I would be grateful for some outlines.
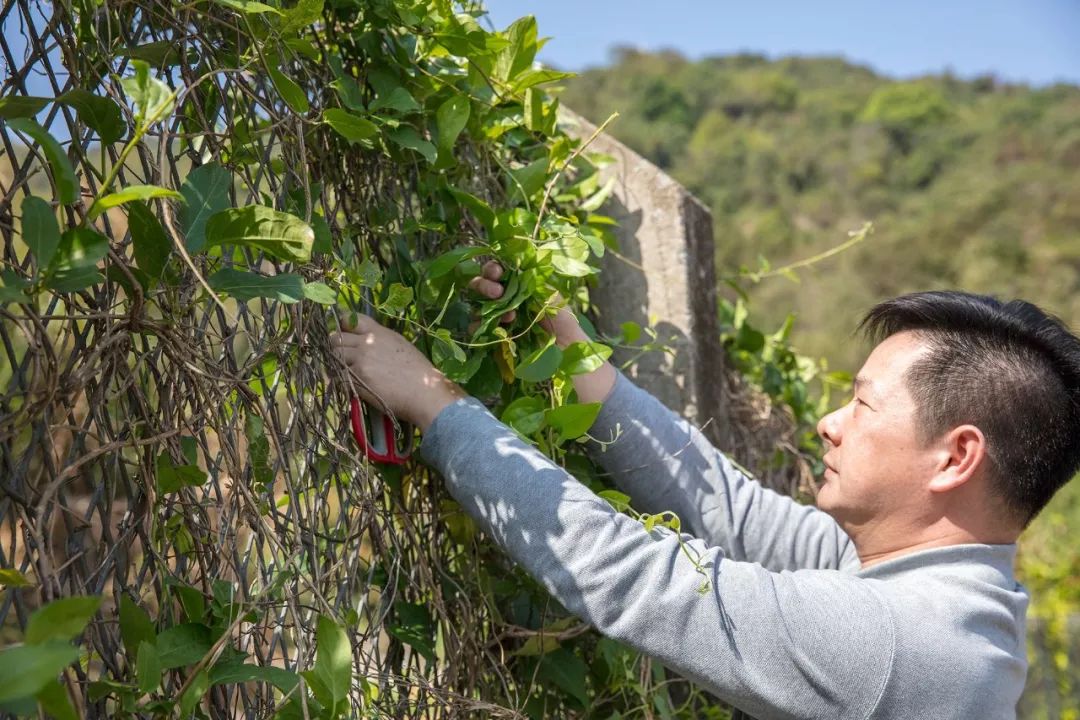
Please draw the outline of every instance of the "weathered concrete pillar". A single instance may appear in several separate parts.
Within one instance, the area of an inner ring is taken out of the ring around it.
[[[631,320],[644,326],[655,316],[659,338],[675,348],[677,354],[648,353],[628,370],[628,376],[678,413],[702,428],[714,443],[723,444],[727,431],[724,391],[724,351],[720,343],[712,218],[709,210],[669,175],[609,135],[600,134],[587,149],[615,157],[615,162],[603,169],[602,183],[614,176],[616,182],[613,194],[601,211],[618,221],[619,253],[604,253],[598,287],[591,292],[599,313],[597,327],[603,334],[618,335],[620,322]],[[593,134],[597,127],[565,108],[560,114],[560,122],[569,133],[586,139]],[[618,365],[630,357],[626,351],[615,351],[614,360]]]

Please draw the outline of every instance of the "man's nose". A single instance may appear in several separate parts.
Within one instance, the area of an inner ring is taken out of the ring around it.
[[[816,428],[820,437],[828,443],[835,447],[839,445],[841,437],[840,432],[840,424],[839,420],[840,410],[837,410],[822,417],[819,421]]]

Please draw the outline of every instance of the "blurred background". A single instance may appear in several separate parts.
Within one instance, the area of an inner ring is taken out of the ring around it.
[[[671,1],[664,3],[494,0],[488,7],[493,24],[501,29],[520,16],[535,14],[542,35],[553,37],[538,56],[546,65],[580,74],[566,83],[561,102],[597,124],[618,111],[611,133],[675,177],[711,208],[715,225],[718,275],[745,292],[754,326],[769,334],[795,314],[790,341],[796,351],[837,371],[857,371],[867,348],[851,334],[861,315],[876,301],[907,291],[954,288],[1032,300],[1080,331],[1080,3],[1075,0],[857,2],[853,0],[738,3]],[[1020,715],[1029,718],[1080,718],[1080,479],[1074,479],[1027,531],[1022,541],[1019,574],[1032,593],[1030,683]],[[868,240],[803,268],[755,282],[753,275],[826,254],[868,220],[876,230]]]

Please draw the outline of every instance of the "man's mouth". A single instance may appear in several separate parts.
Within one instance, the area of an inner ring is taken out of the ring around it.
[[[837,470],[832,463],[831,465],[826,455],[826,457],[821,458],[826,468],[826,472],[831,471],[835,474],[837,474]]]

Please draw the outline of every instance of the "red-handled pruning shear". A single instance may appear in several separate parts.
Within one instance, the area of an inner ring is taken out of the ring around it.
[[[414,429],[409,423],[401,423],[399,434],[392,418],[379,410],[368,405],[356,397],[351,397],[351,425],[354,436],[367,457],[376,462],[396,464],[404,464],[412,453],[414,442]]]
[[[415,434],[413,426],[408,423],[395,424],[394,418],[354,396],[350,399],[350,419],[353,434],[358,444],[368,458],[372,461],[399,465],[406,463],[413,451]],[[363,311],[370,315],[374,306],[371,301],[370,291],[365,291],[362,301],[364,305]]]

